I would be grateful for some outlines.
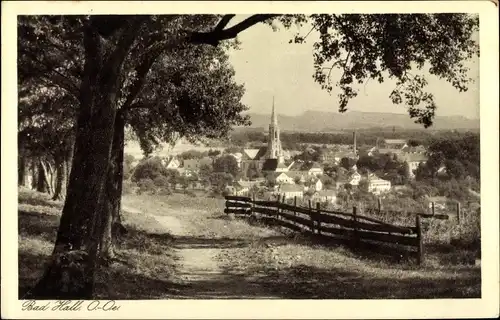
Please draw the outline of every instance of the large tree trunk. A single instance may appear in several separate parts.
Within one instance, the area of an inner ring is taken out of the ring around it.
[[[20,155],[18,159],[18,186],[25,186],[26,184],[26,159],[24,156]]]
[[[64,161],[65,163],[65,173],[66,171],[65,179],[64,184],[65,182],[65,187],[66,191],[69,183],[69,178],[71,171],[71,166],[73,158],[74,150],[74,142],[70,147],[67,154],[66,153]]]
[[[54,192],[53,173],[52,167],[48,161],[40,160],[40,164],[43,171],[43,175],[45,186],[46,184],[46,189],[49,194],[53,194]]]
[[[124,146],[124,133],[125,121],[123,112],[118,112],[115,121],[115,125],[113,142],[106,186],[105,209],[107,210],[104,228],[100,244],[101,246],[101,257],[106,260],[115,258],[114,243],[123,229],[120,216],[123,176]]]
[[[44,299],[91,299],[92,297],[99,245],[106,215],[101,213],[108,211],[103,207],[103,186],[107,175],[114,132],[114,125],[116,114],[116,99],[118,87],[118,75],[126,55],[140,26],[137,22],[144,20],[131,18],[131,23],[122,31],[115,50],[108,55],[106,61],[103,60],[104,55],[100,36],[92,26],[95,15],[84,29],[85,65],[81,88],[80,104],[71,173],[65,202],[51,262],[44,275],[28,296]]]
[[[66,172],[65,163],[62,155],[56,155],[55,158],[55,173],[56,179],[55,183],[54,194],[52,198],[52,200],[62,200],[65,193],[66,185],[65,183],[66,179]]]
[[[47,185],[45,173],[42,163],[42,160],[38,160],[37,163],[37,168],[36,191],[44,193],[47,192],[48,185]]]
[[[31,189],[36,191],[38,183],[37,178],[37,163],[34,157],[33,159],[32,157],[30,165],[31,177],[32,177],[31,184]]]

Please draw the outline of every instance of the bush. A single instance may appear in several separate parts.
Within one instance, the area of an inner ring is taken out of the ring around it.
[[[139,188],[137,192],[139,194],[146,193],[148,193],[155,194],[157,189],[152,179],[146,178],[147,179],[142,179],[137,183]]]
[[[129,180],[124,180],[122,186],[122,194],[129,194],[133,193],[134,189],[136,188],[136,184],[132,182]]]
[[[158,187],[168,187],[169,183],[168,178],[162,175],[157,177],[153,180],[155,186]]]
[[[164,187],[160,187],[157,192],[158,195],[166,196],[170,196],[172,193],[170,189],[166,186]]]
[[[197,197],[196,193],[194,193],[194,192],[190,190],[186,190],[184,193],[187,195],[191,197]]]
[[[132,176],[132,181],[136,182],[145,179],[149,179],[153,181],[158,177],[166,175],[166,170],[162,163],[161,159],[158,157],[152,157],[154,158],[149,158],[142,161],[138,164]]]

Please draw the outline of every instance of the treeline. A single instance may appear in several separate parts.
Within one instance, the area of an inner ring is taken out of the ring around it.
[[[165,160],[158,156],[145,158],[140,161],[134,168],[131,164],[133,161],[132,157],[127,156],[124,165],[124,187],[123,192],[128,193],[134,190],[139,194],[148,193],[167,195],[179,187],[188,193],[190,187],[197,185],[204,189],[209,190],[214,194],[220,195],[224,193],[226,186],[231,185],[234,180],[241,178],[241,173],[235,158],[226,154],[212,157],[212,164],[204,164],[200,166],[199,170],[190,172],[182,175],[179,170],[166,168],[164,164]]]
[[[469,133],[460,136],[450,137],[441,137],[432,142],[428,148],[429,157],[425,165],[421,165],[415,172],[417,181],[425,182],[433,186],[440,186],[443,182],[455,184],[460,184],[462,188],[466,187],[476,191],[480,191],[480,139],[479,134]]]
[[[447,130],[434,131],[428,130],[394,130],[394,131],[383,129],[378,130],[374,129],[365,129],[357,131],[356,141],[359,146],[365,145],[376,146],[377,140],[390,139],[404,139],[415,145],[422,145],[427,146],[437,139],[445,139],[457,137],[475,133],[464,131]],[[314,132],[281,132],[281,140],[282,144],[285,149],[298,149],[298,144],[342,144],[344,145],[353,143],[353,135],[352,131],[336,132],[337,133],[325,132],[320,133]],[[254,143],[263,143],[267,141],[267,134],[264,130],[260,131],[252,130],[238,130],[231,133],[231,140],[234,145],[243,146]]]

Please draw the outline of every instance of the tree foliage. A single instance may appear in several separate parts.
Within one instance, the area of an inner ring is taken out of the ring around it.
[[[313,29],[319,33],[319,41],[314,43],[314,80],[330,93],[334,91],[334,84],[340,89],[339,100],[339,111],[344,113],[350,100],[357,96],[356,84],[362,84],[371,79],[383,83],[387,78],[396,80],[396,86],[389,96],[393,103],[405,105],[411,118],[427,127],[431,125],[435,114],[436,105],[432,94],[426,91],[427,79],[419,72],[425,68],[430,74],[446,80],[461,92],[466,91],[468,84],[473,81],[468,75],[467,61],[479,53],[479,47],[473,37],[479,26],[479,17],[475,15],[450,13],[436,14],[346,14],[334,15],[318,14],[308,17]],[[342,71],[341,77],[334,83],[329,76],[335,67]],[[299,43],[306,41],[306,36],[298,34],[293,41]],[[295,16],[301,22],[305,21],[305,16]],[[288,25],[293,17],[287,17],[284,23]]]
[[[235,177],[239,175],[240,169],[239,169],[237,161],[233,156],[229,155],[224,155],[220,157],[219,157],[215,160],[213,168],[214,172],[223,172],[228,173]]]
[[[459,179],[469,176],[475,179],[480,179],[480,140],[478,134],[467,133],[463,135],[451,137],[443,137],[435,140],[428,148],[429,158],[425,165],[417,169],[417,179],[425,179],[436,178],[439,170],[443,167],[446,171],[446,176],[450,179]]]
[[[135,169],[132,177],[132,181],[137,182],[141,180],[148,179],[154,181],[159,177],[168,175],[160,157],[151,157],[153,158],[148,158],[140,162]]]

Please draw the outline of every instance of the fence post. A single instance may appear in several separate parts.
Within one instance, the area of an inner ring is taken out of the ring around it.
[[[279,221],[280,217],[280,209],[279,205],[281,200],[281,196],[279,193],[277,196],[276,206],[277,212],[276,220],[277,218]]]
[[[314,221],[313,217],[312,208],[311,199],[308,200],[309,215],[311,222],[310,229],[311,227],[311,231],[314,235]]]
[[[457,202],[456,215],[457,213],[457,221],[459,225],[461,221],[461,206],[460,202]]]
[[[255,193],[253,193],[252,196],[250,212],[250,215],[253,216],[254,214],[255,198]]]
[[[294,196],[294,201],[293,205],[294,207],[294,211],[293,211],[295,218],[297,215],[297,213],[295,208],[297,207],[297,196]],[[298,223],[295,221],[292,223],[298,226]]]
[[[285,204],[286,203],[286,199],[285,194],[282,195],[282,199],[281,203]],[[279,218],[283,219],[285,218],[281,217]]]
[[[316,223],[316,233],[321,234],[321,222],[320,217],[321,209],[320,204],[318,201],[316,204]]]
[[[352,239],[351,239],[353,248],[354,247],[357,247],[358,243],[358,239],[357,216],[357,207],[355,206],[353,206],[353,214],[352,218],[353,226]]]
[[[382,206],[380,197],[377,198],[378,211],[380,214]]]
[[[418,213],[416,216],[416,229],[418,242],[417,253],[417,260],[418,266],[422,264],[424,259],[423,244],[422,230],[421,221],[421,217]]]
[[[431,202],[431,214],[434,215],[435,215],[435,203],[433,202]]]

